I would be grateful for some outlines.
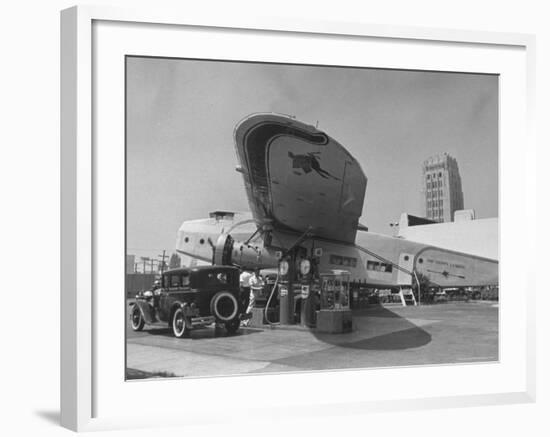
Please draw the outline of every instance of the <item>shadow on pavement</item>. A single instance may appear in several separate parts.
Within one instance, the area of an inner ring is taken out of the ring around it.
[[[399,350],[420,347],[430,343],[432,338],[430,334],[418,327],[415,327],[396,332],[345,344],[341,344],[342,347],[367,350]]]
[[[372,305],[365,309],[353,310],[353,317],[360,317],[367,316],[385,318],[397,318],[402,319],[404,318],[393,312],[386,307],[381,305]]]
[[[139,379],[158,378],[166,378],[177,377],[174,373],[162,371],[158,372],[149,372],[131,368],[126,368],[126,379],[129,380]]]
[[[263,332],[263,329],[258,329],[247,327],[245,328],[241,327],[237,333],[230,335],[222,328],[218,334],[214,333],[214,328],[210,327],[200,328],[192,330],[189,337],[181,340],[198,340],[208,338],[233,337],[239,337]],[[174,337],[170,328],[156,328],[152,329],[144,330],[145,333],[155,336],[161,336]]]
[[[400,350],[421,347],[431,342],[432,336],[423,329],[401,316],[382,306],[377,306],[367,310],[353,311],[354,334],[330,334],[314,332],[315,337],[322,341],[339,347],[366,350]],[[385,323],[385,331],[378,333],[370,330],[375,326],[380,325],[380,319],[393,319]],[[346,341],[346,336],[357,334],[358,331],[366,333],[366,338],[354,341]],[[372,323],[374,318],[378,319],[376,323]]]

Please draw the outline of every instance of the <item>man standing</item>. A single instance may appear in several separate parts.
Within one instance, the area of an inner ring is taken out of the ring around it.
[[[248,307],[246,313],[248,315],[251,317],[252,310],[254,307],[257,295],[259,296],[264,287],[264,283],[263,279],[259,273],[259,269],[255,269],[248,282],[249,284],[250,290]],[[249,317],[245,322],[245,326],[248,326],[250,319]]]
[[[240,275],[241,301],[242,308],[246,310],[248,309],[249,305],[251,291],[249,282],[252,276],[251,272],[243,270]],[[246,321],[243,321],[244,326]]]

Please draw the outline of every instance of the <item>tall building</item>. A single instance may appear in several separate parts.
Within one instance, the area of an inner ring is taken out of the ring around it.
[[[464,203],[461,179],[456,159],[446,153],[431,157],[424,161],[423,166],[423,175],[422,190],[425,207],[425,212],[428,219],[440,222],[448,222],[453,221],[454,212],[464,208]]]

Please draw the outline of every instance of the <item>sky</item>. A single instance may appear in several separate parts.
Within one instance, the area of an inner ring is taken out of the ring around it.
[[[493,75],[336,67],[131,57],[127,61],[126,105],[127,117],[126,157],[127,167],[127,247],[130,254],[156,256],[164,249],[171,253],[175,248],[176,232],[183,221],[207,217],[211,210],[248,211],[248,206],[241,174],[236,172],[237,159],[233,142],[233,131],[236,124],[251,113],[273,112],[291,115],[305,123],[315,125],[345,147],[359,162],[368,179],[361,222],[375,232],[393,234],[388,223],[397,221],[402,211],[424,216],[421,192],[422,162],[430,156],[446,152],[457,159],[463,187],[465,209],[475,209],[477,218],[498,217],[498,77]]]

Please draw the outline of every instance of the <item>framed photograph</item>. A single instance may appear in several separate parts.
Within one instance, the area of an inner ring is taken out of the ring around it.
[[[528,35],[380,26],[355,23],[292,21],[244,16],[238,21],[174,13],[77,7],[62,11],[62,317],[61,422],[74,430],[234,422],[241,407],[235,400],[244,393],[255,401],[247,407],[258,420],[276,415],[301,416],[534,401],[534,267],[524,255],[534,248],[534,224],[535,174],[532,122],[534,38]]]

